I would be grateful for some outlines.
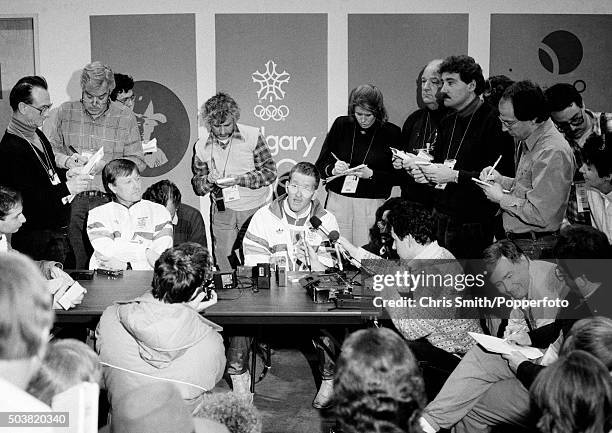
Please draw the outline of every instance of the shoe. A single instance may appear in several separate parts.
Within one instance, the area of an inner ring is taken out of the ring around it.
[[[251,403],[253,402],[253,393],[250,392],[251,379],[249,371],[247,371],[239,375],[230,375],[232,383],[233,392],[237,395],[244,398],[246,400]]]
[[[312,406],[317,409],[325,409],[333,406],[333,379],[326,380],[322,380],[321,385],[315,398],[313,401]]]

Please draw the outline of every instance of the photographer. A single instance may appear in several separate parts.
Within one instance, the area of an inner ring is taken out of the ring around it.
[[[204,393],[213,388],[221,378],[225,367],[224,348],[219,326],[201,317],[199,313],[217,302],[216,294],[211,290],[211,300],[206,300],[211,267],[210,256],[205,248],[193,243],[187,243],[165,251],[156,262],[151,291],[134,300],[115,304],[107,308],[101,318],[97,331],[99,357],[105,368],[103,376],[111,404],[131,390],[155,380],[167,381],[178,385],[181,395],[192,411],[196,410]]]

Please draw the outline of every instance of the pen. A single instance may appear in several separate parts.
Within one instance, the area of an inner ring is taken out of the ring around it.
[[[74,153],[78,154],[80,152],[76,152],[78,151],[71,145],[67,146],[70,148],[68,149]]]
[[[340,159],[332,152],[330,152],[332,156],[337,160],[335,161],[340,161]]]
[[[488,175],[487,173],[487,178],[489,178],[492,174],[496,167],[500,161],[502,157],[501,153],[500,155],[497,160],[496,160],[494,164],[489,171]]]

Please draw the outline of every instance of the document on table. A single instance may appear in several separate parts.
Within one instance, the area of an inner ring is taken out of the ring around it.
[[[468,332],[469,335],[479,344],[489,351],[502,354],[508,354],[513,351],[517,351],[519,352],[529,359],[534,359],[542,357],[543,353],[539,349],[526,346],[520,346],[508,343],[506,340],[478,333]]]

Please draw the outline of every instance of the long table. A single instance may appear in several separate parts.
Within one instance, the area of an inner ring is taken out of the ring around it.
[[[335,305],[328,303],[320,304],[314,303],[305,290],[296,280],[305,273],[289,273],[286,287],[279,287],[272,278],[270,289],[262,289],[255,293],[249,288],[222,290],[218,291],[219,302],[205,311],[204,316],[221,325],[357,325],[369,320],[377,319],[381,313],[380,309],[356,310],[344,310],[332,309]],[[123,276],[116,279],[110,279],[104,276],[95,275],[93,280],[83,280],[78,282],[88,290],[81,305],[67,311],[56,309],[56,324],[78,323],[94,326],[105,309],[114,302],[131,300],[151,289],[152,271],[125,271]]]

